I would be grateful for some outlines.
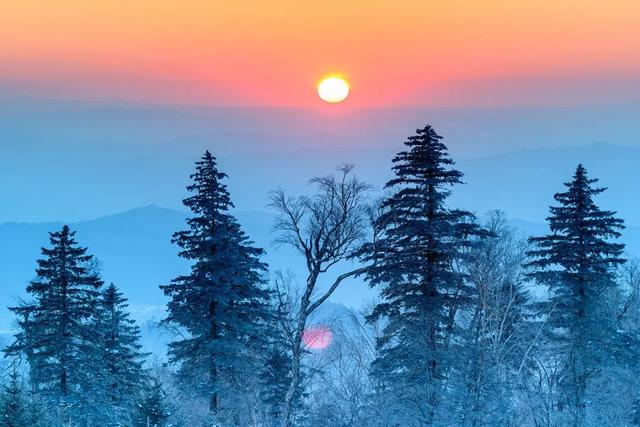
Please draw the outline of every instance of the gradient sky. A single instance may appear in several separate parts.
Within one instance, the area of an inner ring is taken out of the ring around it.
[[[443,1],[309,0],[99,0],[0,0],[0,93],[35,97],[112,100],[174,104],[310,106],[321,105],[315,94],[315,83],[324,73],[341,72],[348,76],[353,86],[349,106],[563,104],[616,103],[637,100],[640,90],[640,3],[636,0],[451,0]]]

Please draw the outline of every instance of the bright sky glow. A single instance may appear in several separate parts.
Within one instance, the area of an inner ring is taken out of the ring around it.
[[[328,69],[346,73],[358,89],[349,96],[349,107],[425,105],[430,106],[455,105],[574,104],[637,101],[640,70],[639,2],[635,0],[540,0],[536,1],[460,0],[446,2],[359,0],[316,0],[232,1],[176,0],[150,1],[21,0],[2,2],[0,21],[0,94],[7,91],[38,97],[89,100],[122,100],[148,103],[271,106],[318,106],[314,83]]]

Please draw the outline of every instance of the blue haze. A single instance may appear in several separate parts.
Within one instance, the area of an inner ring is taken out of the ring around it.
[[[165,300],[158,286],[187,268],[170,242],[171,233],[183,227],[185,214],[180,203],[195,160],[208,148],[218,157],[221,169],[230,175],[228,183],[241,222],[252,239],[267,249],[271,269],[290,269],[301,278],[305,270],[291,250],[273,248],[270,233],[274,217],[267,207],[267,192],[279,185],[294,193],[309,191],[307,180],[316,175],[329,173],[341,162],[355,163],[357,174],[380,190],[390,175],[391,159],[414,129],[430,122],[443,136],[468,184],[455,189],[452,203],[483,215],[490,209],[503,209],[524,234],[543,232],[547,207],[580,161],[610,189],[598,199],[603,207],[617,210],[630,226],[624,237],[631,253],[640,253],[640,207],[636,187],[640,177],[640,105],[558,108],[443,109],[413,108],[345,110],[339,113],[307,109],[199,108],[6,99],[0,103],[0,307],[12,304],[22,295],[25,284],[32,276],[39,247],[47,243],[47,232],[69,221],[78,232],[78,240],[101,260],[104,280],[116,282],[130,299],[134,313],[140,322],[160,318]],[[355,282],[341,288],[331,301],[359,308],[375,295],[363,283]],[[12,323],[5,309],[0,310],[0,329],[8,330]]]

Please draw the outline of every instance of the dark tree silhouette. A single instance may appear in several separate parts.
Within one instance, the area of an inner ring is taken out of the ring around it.
[[[85,348],[96,343],[97,335],[88,322],[96,313],[99,290],[103,283],[97,273],[93,255],[87,255],[87,249],[77,245],[72,231],[66,225],[58,232],[50,233],[51,248],[42,248],[43,259],[38,259],[37,278],[28,285],[27,292],[34,297],[34,301],[10,309],[20,316],[18,321],[19,331],[14,342],[5,351],[10,355],[26,355],[30,366],[31,379],[37,391],[50,401],[56,402],[65,417],[69,406],[81,411],[83,400],[82,389],[92,375],[97,361],[86,357]]]
[[[454,352],[455,343],[451,338],[456,332],[455,314],[471,300],[473,291],[465,282],[465,275],[454,268],[454,264],[462,259],[471,242],[471,236],[481,234],[472,214],[466,211],[447,208],[446,201],[450,194],[450,187],[461,182],[462,173],[454,169],[446,147],[431,126],[427,126],[406,140],[407,151],[402,151],[393,159],[395,176],[385,187],[393,193],[382,202],[381,213],[376,220],[376,241],[366,246],[364,260],[372,265],[365,274],[370,284],[380,289],[382,301],[375,307],[369,318],[373,322],[384,318],[387,323],[378,342],[378,355],[372,366],[372,373],[377,380],[378,391],[386,402],[404,417],[394,422],[430,423],[443,392],[443,384],[451,364],[446,352]]]
[[[549,208],[551,215],[547,218],[551,233],[541,237],[534,237],[529,240],[536,247],[528,253],[534,259],[527,264],[532,270],[528,276],[549,289],[551,298],[543,304],[547,320],[547,349],[564,358],[564,366],[561,384],[564,396],[558,404],[566,407],[570,413],[574,427],[584,425],[586,406],[585,396],[588,380],[609,357],[612,340],[616,334],[612,316],[607,313],[603,304],[606,294],[617,287],[615,268],[625,262],[622,255],[625,245],[609,241],[620,236],[620,229],[624,228],[622,220],[615,217],[615,212],[599,209],[592,197],[601,193],[606,189],[592,186],[599,180],[588,178],[586,169],[579,164],[571,181],[565,184],[567,191],[555,194],[554,198],[560,205]]]
[[[227,187],[221,182],[227,175],[218,171],[215,158],[207,151],[196,165],[196,171],[191,177],[193,183],[186,188],[193,194],[182,202],[195,215],[187,220],[188,229],[174,234],[173,240],[181,249],[180,256],[192,262],[191,274],[177,277],[168,285],[160,286],[170,299],[165,323],[177,326],[186,332],[186,336],[169,344],[169,356],[171,361],[179,364],[179,377],[209,397],[211,413],[216,416],[222,408],[238,415],[236,406],[239,400],[236,394],[245,384],[244,377],[257,369],[256,349],[263,341],[265,320],[269,313],[269,292],[264,288],[266,265],[259,260],[264,250],[254,247],[228,209],[233,207]]]

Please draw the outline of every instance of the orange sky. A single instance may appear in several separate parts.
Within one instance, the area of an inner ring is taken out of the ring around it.
[[[348,76],[353,87],[349,105],[366,106],[393,105],[476,105],[544,103],[588,103],[638,100],[640,93],[640,4],[637,0],[451,0],[432,1],[394,0],[390,1],[334,0],[153,0],[0,0],[0,90],[57,98],[110,99],[159,103],[188,103],[222,105],[318,105],[314,84],[323,74],[339,72]]]

